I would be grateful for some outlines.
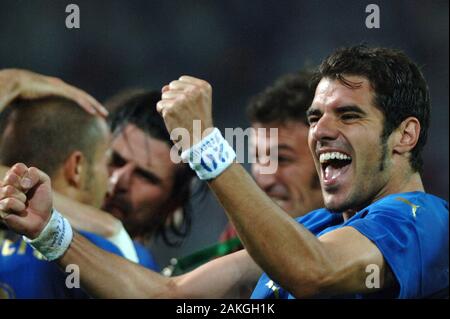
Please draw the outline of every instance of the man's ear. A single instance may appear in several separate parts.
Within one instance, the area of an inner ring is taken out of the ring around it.
[[[84,181],[83,175],[85,167],[85,158],[83,154],[79,151],[73,151],[69,156],[64,162],[63,169],[64,177],[69,185],[78,189],[81,189],[83,185],[83,179]]]
[[[409,117],[405,119],[395,131],[395,138],[393,148],[394,153],[403,154],[409,152],[414,148],[418,141],[420,134],[420,123],[417,118],[413,117]]]

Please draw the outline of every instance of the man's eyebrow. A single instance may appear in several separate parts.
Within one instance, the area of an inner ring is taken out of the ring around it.
[[[367,115],[367,113],[358,106],[356,105],[344,105],[346,106],[337,107],[335,111],[339,114],[350,112],[357,113],[363,115]]]
[[[162,183],[162,179],[152,172],[149,171],[140,167],[138,167],[137,169],[136,167],[136,172],[143,177],[149,180],[153,183],[158,185]]]
[[[322,113],[319,109],[312,107],[311,107],[306,111],[306,115],[307,117],[311,116],[315,116],[313,115],[318,116],[322,114]]]
[[[367,115],[367,113],[357,105],[346,105],[338,107],[334,111],[339,114],[350,112],[357,113],[363,115]],[[319,116],[323,113],[320,110],[316,108],[310,107],[306,112],[306,117],[313,116]]]
[[[158,176],[152,172],[148,170],[137,165],[136,166],[136,172],[143,177],[147,179],[152,181],[155,184],[160,184],[162,183],[162,179]],[[128,160],[124,158],[121,154],[114,150],[112,152],[112,158],[117,161],[124,163],[128,162]]]

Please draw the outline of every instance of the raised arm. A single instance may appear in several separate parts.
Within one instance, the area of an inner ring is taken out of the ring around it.
[[[203,139],[204,143],[196,144],[202,139],[194,134],[194,120],[200,120],[203,129],[212,127],[211,107],[212,89],[208,82],[188,76],[183,76],[163,88],[162,99],[156,107],[163,117],[169,133],[181,128],[187,130],[194,141],[192,145],[201,145],[186,156],[201,177],[203,173],[212,190],[225,209],[230,219],[235,226],[249,254],[269,276],[297,297],[324,296],[369,291],[365,284],[367,275],[365,271],[367,265],[374,264],[379,265],[381,277],[381,287],[389,284],[384,281],[387,268],[381,253],[373,243],[354,229],[346,227],[328,234],[319,239],[292,219],[264,194],[240,164],[234,163],[216,176],[211,176],[210,172],[205,173],[203,166],[191,162],[200,153],[206,153],[205,162],[210,158],[217,158],[216,164],[209,167],[220,167],[220,162],[225,161],[221,150],[227,149],[226,142],[220,142],[220,146],[214,145],[214,140]],[[182,148],[183,153],[189,152],[190,141],[180,140],[176,145]]]
[[[234,164],[215,180],[208,183],[227,212],[230,219],[235,226],[246,249],[252,257],[270,277],[298,298],[305,297],[323,297],[363,292],[375,292],[365,285],[368,274],[365,269],[369,265],[377,265],[380,270],[380,288],[386,287],[392,284],[392,279],[382,255],[378,248],[368,239],[351,227],[345,227],[328,233],[318,239],[305,228],[294,220],[267,197],[257,186],[241,165]]]
[[[106,238],[112,237],[118,233],[121,229],[123,227],[120,221],[113,216],[101,210],[88,205],[83,204],[69,198],[57,192],[53,192],[53,201],[54,207],[64,215],[75,229],[83,230],[94,233]],[[2,165],[0,165],[0,179],[3,179],[10,168]]]
[[[185,275],[171,278],[165,277],[115,255],[107,252],[95,246],[75,232],[70,244],[55,260],[63,268],[71,263],[79,266],[81,283],[87,292],[96,297],[107,298],[208,298],[237,297],[241,288],[254,284],[262,272],[245,251],[238,252],[215,260]],[[8,171],[0,189],[0,217],[7,226],[31,239],[45,237],[61,239],[61,232],[48,233],[44,229],[56,212],[52,212],[52,204],[50,180],[44,173],[35,168],[28,168],[22,164],[17,164]]]
[[[70,247],[58,263],[64,267],[69,264],[77,264],[80,268],[81,286],[93,296],[99,298],[169,298],[173,299],[206,298],[238,298],[240,293],[243,289],[254,285],[262,272],[245,251],[237,252],[214,260],[182,276],[168,278],[110,253],[99,249],[76,233]]]

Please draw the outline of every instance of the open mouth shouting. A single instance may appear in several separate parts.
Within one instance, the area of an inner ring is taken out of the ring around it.
[[[352,161],[352,157],[349,155],[340,151],[320,151],[319,154],[319,160],[321,168],[321,175],[324,188],[328,191],[332,190],[341,185],[345,183],[345,181],[349,179],[349,175],[350,165]]]

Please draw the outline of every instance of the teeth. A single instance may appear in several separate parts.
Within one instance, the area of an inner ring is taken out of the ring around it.
[[[333,159],[344,160],[351,160],[351,157],[343,153],[339,152],[326,152],[328,153],[324,153],[320,154],[319,161],[320,159],[320,163],[324,163],[328,161]]]

